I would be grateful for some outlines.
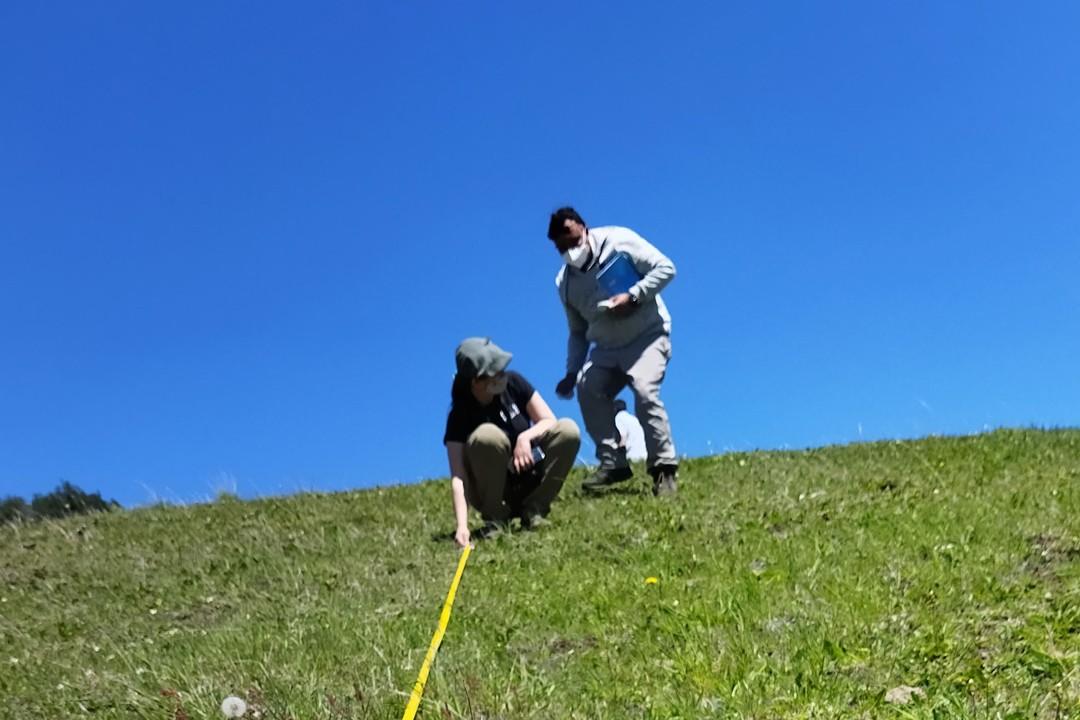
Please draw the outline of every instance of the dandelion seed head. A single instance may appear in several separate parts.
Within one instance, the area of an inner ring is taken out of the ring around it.
[[[222,701],[221,708],[222,714],[227,718],[239,718],[243,717],[247,710],[246,703],[240,698],[233,696],[229,696]]]

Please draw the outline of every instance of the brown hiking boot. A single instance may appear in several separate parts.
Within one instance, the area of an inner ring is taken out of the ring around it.
[[[551,522],[544,514],[537,512],[528,512],[522,516],[522,528],[528,531],[535,531],[550,526]]]
[[[629,480],[633,477],[633,470],[629,467],[621,468],[600,468],[589,477],[581,483],[584,490],[596,490]]]
[[[653,495],[659,497],[667,497],[674,496],[677,492],[677,466],[659,466],[653,469]]]
[[[473,538],[480,540],[493,540],[501,536],[509,530],[509,523],[506,521],[497,521],[487,520],[484,525],[473,534]]]

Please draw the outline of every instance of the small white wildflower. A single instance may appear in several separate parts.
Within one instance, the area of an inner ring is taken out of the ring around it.
[[[884,701],[890,704],[906,705],[912,702],[913,698],[926,698],[926,693],[922,688],[902,685],[888,691],[885,696]]]
[[[0,597],[0,603],[7,603],[8,601],[7,597]]]
[[[19,663],[19,659],[15,657],[9,657],[9,661],[11,665],[16,665]]]
[[[149,610],[149,614],[152,616],[156,615],[158,611],[156,608],[152,608]]]
[[[246,703],[240,698],[233,696],[229,696],[224,699],[221,705],[221,711],[226,718],[238,718],[243,717],[247,709]]]
[[[724,708],[724,702],[721,698],[715,697],[705,697],[699,703],[701,708],[713,712],[718,712]]]
[[[210,604],[214,602],[215,598],[214,596],[207,596],[204,600],[205,604]]]
[[[56,691],[61,691],[65,689],[65,685],[63,683],[59,683],[56,687]]]
[[[92,648],[94,653],[99,653],[101,649],[100,646],[96,645],[93,645]]]

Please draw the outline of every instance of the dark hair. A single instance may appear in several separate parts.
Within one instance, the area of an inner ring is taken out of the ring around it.
[[[459,372],[454,377],[451,390],[452,406],[471,396],[471,378]]]
[[[587,224],[574,208],[567,206],[557,209],[550,217],[549,226],[547,235],[550,240],[555,240],[563,235],[565,220],[571,220],[583,225]]]

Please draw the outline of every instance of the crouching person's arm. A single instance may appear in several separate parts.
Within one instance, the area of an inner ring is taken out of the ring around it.
[[[519,434],[516,444],[512,451],[512,461],[514,471],[520,473],[532,468],[534,464],[532,449],[533,443],[543,437],[556,423],[556,418],[550,408],[538,392],[534,392],[527,404],[526,411],[532,424],[528,429]]]
[[[465,477],[464,444],[455,442],[446,442],[450,469],[454,513],[456,521],[455,540],[460,547],[466,547],[470,541],[470,533],[468,527],[468,506],[465,493],[464,479]]]

